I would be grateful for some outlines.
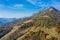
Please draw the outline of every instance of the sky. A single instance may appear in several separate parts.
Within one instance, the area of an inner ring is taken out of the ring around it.
[[[0,18],[17,18],[28,17],[37,12],[40,10],[44,10],[43,9],[51,6],[56,8],[56,9],[60,10],[60,0],[0,0]]]

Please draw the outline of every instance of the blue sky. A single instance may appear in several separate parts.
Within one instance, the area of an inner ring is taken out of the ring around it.
[[[41,10],[50,6],[52,6],[59,10],[60,10],[60,0],[0,0],[0,18],[18,18],[30,16],[34,13],[35,13],[39,10]]]

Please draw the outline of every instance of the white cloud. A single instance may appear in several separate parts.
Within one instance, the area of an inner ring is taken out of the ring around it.
[[[43,0],[28,0],[26,1],[36,6],[40,6],[40,7],[44,6],[48,6],[48,4],[43,4],[45,3],[41,1]]]
[[[24,6],[23,4],[16,4],[12,6],[15,8],[20,8]]]
[[[15,9],[17,8],[21,8],[25,5],[21,4],[17,4],[10,6],[6,6],[2,4],[0,4],[0,8],[6,7]]]
[[[8,6],[8,8],[16,9],[21,8],[23,8],[24,5],[22,4],[16,4],[12,6]]]
[[[50,0],[50,3],[52,4],[47,3],[49,2],[46,3],[42,0],[27,0],[27,2],[31,3],[31,4],[36,6],[39,7],[45,7],[52,6],[60,8],[60,2],[57,2],[57,0]]]
[[[34,5],[37,3],[37,0],[26,0],[29,2]]]

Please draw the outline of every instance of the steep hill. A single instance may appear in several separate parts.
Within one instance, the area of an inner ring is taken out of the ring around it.
[[[36,14],[32,15],[29,19],[28,17],[27,19],[20,22],[17,22],[17,24],[15,24],[9,33],[8,33],[0,39],[1,40],[60,40],[60,11],[59,11],[56,9],[52,7],[50,7],[41,11]]]

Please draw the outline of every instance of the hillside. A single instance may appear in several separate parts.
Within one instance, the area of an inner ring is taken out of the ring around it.
[[[39,13],[37,13],[33,15],[29,18],[25,19],[27,20],[22,20],[21,22],[17,22],[13,27],[10,32],[3,36],[0,40],[60,40],[60,11],[59,11],[56,9],[52,7],[50,7],[48,8],[43,10],[38,12]],[[18,21],[18,20],[17,19],[17,21]]]
[[[0,25],[0,39],[2,37],[9,32],[10,32],[13,27],[14,26],[18,23],[23,22],[21,21],[28,19],[26,18],[21,18],[17,19],[11,22],[5,23]]]

